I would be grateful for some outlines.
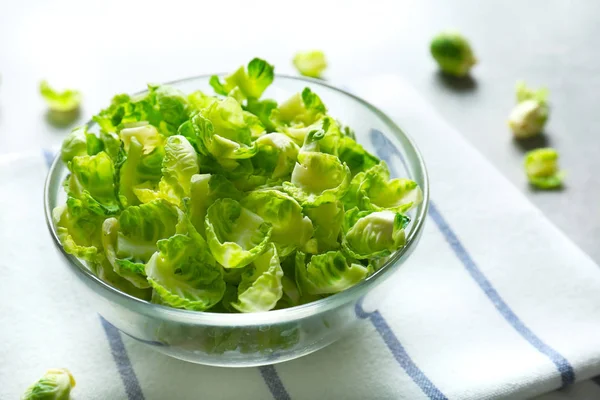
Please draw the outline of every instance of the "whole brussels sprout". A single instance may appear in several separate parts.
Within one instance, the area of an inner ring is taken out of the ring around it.
[[[467,75],[471,69],[477,62],[470,45],[466,39],[461,34],[454,32],[443,32],[434,37],[431,43],[430,50],[433,57],[436,61],[443,72],[450,75],[458,77],[463,77]]]

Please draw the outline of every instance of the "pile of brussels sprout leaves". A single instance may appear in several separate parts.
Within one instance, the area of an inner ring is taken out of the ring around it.
[[[516,87],[516,97],[517,103],[509,115],[508,124],[513,133],[514,138],[518,140],[527,139],[541,134],[549,118],[548,91],[545,87],[537,90],[529,88],[524,82],[518,81]],[[476,65],[478,61],[467,39],[459,33],[454,31],[446,31],[435,36],[432,40],[430,46],[430,52],[442,72],[449,76],[460,79],[468,77],[471,68]],[[548,190],[560,188],[565,174],[558,167],[558,152],[551,148],[540,148],[529,151],[524,157],[524,167],[529,183],[537,189]]]
[[[379,268],[392,253],[406,245],[405,229],[409,222],[406,212],[422,200],[421,189],[410,179],[391,179],[386,164],[357,144],[352,131],[331,117],[318,95],[307,88],[281,104],[260,97],[274,79],[273,66],[258,58],[222,79],[214,75],[210,81],[217,97],[198,91],[186,95],[172,86],[149,86],[146,94],[136,96],[116,95],[108,107],[92,118],[100,128],[99,134],[88,132],[86,127],[75,128],[63,143],[61,155],[70,172],[63,185],[67,193],[66,203],[53,210],[54,224],[65,251],[85,261],[98,277],[114,287],[133,296],[176,308],[217,312],[258,312],[300,305],[342,291],[366,279]]]

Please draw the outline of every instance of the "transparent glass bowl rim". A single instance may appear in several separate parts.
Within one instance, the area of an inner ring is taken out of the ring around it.
[[[422,156],[412,139],[407,135],[386,115],[376,107],[361,98],[318,79],[276,74],[273,85],[277,85],[277,79],[302,81],[314,86],[321,86],[352,99],[375,114],[398,136],[402,136],[410,144],[423,178],[423,202],[417,207],[415,215],[409,226],[406,244],[403,248],[393,254],[381,268],[362,282],[348,289],[325,298],[309,303],[289,308],[264,312],[237,314],[203,312],[172,308],[142,300],[116,289],[103,281],[90,271],[86,265],[76,257],[65,252],[58,237],[53,221],[50,203],[50,183],[62,161],[59,154],[57,154],[48,172],[44,189],[44,203],[46,222],[54,242],[71,267],[82,279],[91,281],[107,298],[141,314],[182,323],[215,326],[249,326],[272,325],[295,321],[331,310],[364,296],[372,287],[384,280],[401,265],[399,261],[408,255],[417,242],[423,228],[429,204],[429,185],[427,171]],[[181,79],[165,83],[173,85],[209,79],[213,74]],[[96,123],[90,120],[85,124],[91,126]],[[145,90],[135,94],[144,94]]]

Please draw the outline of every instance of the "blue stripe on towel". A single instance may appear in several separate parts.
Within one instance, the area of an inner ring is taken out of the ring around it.
[[[417,366],[408,354],[382,315],[377,311],[367,313],[362,307],[362,299],[355,305],[355,312],[358,317],[364,319],[368,318],[382,338],[398,363],[406,372],[413,381],[419,386],[423,393],[433,400],[447,400],[447,398],[429,379]]]
[[[127,396],[129,400],[144,400],[144,396],[138,380],[129,358],[122,339],[118,329],[111,324],[100,315],[100,319],[109,343],[113,357],[117,366],[120,376],[124,385]]]
[[[433,220],[458,258],[471,276],[505,319],[521,336],[540,352],[548,357],[555,365],[561,376],[562,388],[575,382],[575,374],[573,368],[567,359],[545,343],[526,326],[502,298],[473,260],[452,229],[443,217],[434,202],[430,200],[429,209],[429,215]],[[388,164],[390,171],[394,172],[390,156],[393,154],[399,157],[407,170],[407,166],[401,154],[392,142],[379,131],[372,129],[370,133],[371,140],[377,150],[378,155]]]
[[[274,366],[272,365],[268,365],[259,367],[260,372],[270,391],[274,399],[279,400],[290,400],[290,397],[281,380]]]
[[[434,203],[430,201],[429,215],[434,221],[456,255],[463,264],[471,276],[477,283],[507,322],[512,325],[515,330],[533,346],[539,351],[550,359],[556,366],[561,375],[562,385],[564,387],[574,383],[575,379],[574,371],[568,360],[544,342],[525,325],[508,305],[477,266],[456,235],[442,216]]]

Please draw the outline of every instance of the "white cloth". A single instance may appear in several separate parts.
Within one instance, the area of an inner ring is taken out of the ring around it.
[[[0,157],[0,364],[0,399],[15,399],[49,367],[68,367],[79,381],[73,392],[75,399],[382,399],[518,399],[542,395],[576,379],[580,384],[539,398],[546,400],[600,398],[600,386],[588,379],[600,374],[600,271],[597,265],[557,229],[525,197],[431,109],[411,87],[398,78],[389,76],[358,82],[352,89],[384,110],[415,139],[427,162],[432,188],[432,205],[422,240],[406,265],[394,277],[394,291],[376,313],[372,312],[350,337],[311,355],[268,368],[224,369],[190,364],[159,354],[121,334],[101,319],[86,301],[85,290],[60,260],[45,226],[42,203],[43,184],[47,168],[42,153]]]

